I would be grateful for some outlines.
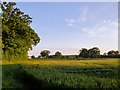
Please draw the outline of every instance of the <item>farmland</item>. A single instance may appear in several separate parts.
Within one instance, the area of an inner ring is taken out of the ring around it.
[[[117,22],[118,11],[117,10],[118,4],[113,3],[96,3],[98,2],[92,3],[68,3],[64,2],[60,3],[34,3],[6,2],[2,1],[0,5],[1,7],[0,19],[1,21],[0,40],[0,64],[2,67],[1,75],[2,73],[2,86],[4,90],[11,88],[16,90],[16,89],[20,88],[23,90],[36,90],[36,88],[70,88],[85,89],[92,88],[90,89],[97,88],[102,88],[100,89],[107,88],[116,89],[120,88],[119,72],[120,68],[119,65],[118,58],[120,58],[120,53],[118,50],[118,42],[117,31],[118,27]]]
[[[51,60],[47,59],[49,60],[32,60],[22,61],[24,60],[18,61],[4,61],[2,62],[3,74],[3,89],[8,88],[24,88],[25,90],[28,89],[28,90],[32,88],[111,88],[115,89],[119,87],[118,84],[119,83],[120,83],[118,76],[118,71],[120,68],[118,65],[119,64],[118,59],[108,59],[98,60],[100,59],[94,60]]]

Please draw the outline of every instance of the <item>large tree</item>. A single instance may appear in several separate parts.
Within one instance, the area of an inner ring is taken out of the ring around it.
[[[2,46],[3,52],[3,57],[4,55],[5,59],[9,59],[17,57],[23,57],[23,58],[27,57],[27,54],[28,50],[32,49],[32,46],[34,46],[38,44],[40,40],[39,36],[38,35],[30,26],[31,22],[32,22],[32,18],[28,15],[23,12],[18,8],[13,7],[17,4],[14,2],[8,2],[10,3],[3,2],[1,6],[2,12],[3,12],[2,15],[2,38],[3,48]]]

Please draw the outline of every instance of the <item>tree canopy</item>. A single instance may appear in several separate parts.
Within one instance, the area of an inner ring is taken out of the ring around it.
[[[88,56],[88,50],[85,48],[81,48],[83,49],[79,50],[80,54],[79,55],[80,57],[87,58]]]
[[[62,56],[62,53],[58,51],[56,53],[55,51],[55,56],[58,57]]]
[[[2,15],[2,38],[3,48],[2,46],[3,52],[3,56],[7,59],[18,57],[20,58],[21,57],[26,56],[23,58],[27,57],[27,52],[32,49],[32,46],[36,46],[39,43],[40,39],[38,35],[34,30],[35,29],[32,29],[30,25],[32,21],[32,18],[28,15],[23,12],[18,8],[16,7],[17,8],[13,7],[17,4],[14,2],[8,2],[10,3],[3,2],[1,6],[2,12],[3,12]]]
[[[88,50],[89,56],[89,57],[94,58],[98,58],[96,57],[100,56],[100,51],[98,47],[94,47]]]
[[[81,48],[83,49],[78,51],[80,51],[79,56],[85,58],[89,58],[87,57],[94,58],[98,58],[96,57],[100,56],[100,51],[98,47],[94,47],[88,50],[85,48]]]
[[[48,57],[50,53],[50,51],[48,50],[43,50],[45,51],[41,51],[40,54],[42,57],[43,58],[48,58]]]
[[[107,53],[109,55],[107,56],[115,57],[113,56],[118,56],[119,55],[119,51],[116,51],[112,50]]]

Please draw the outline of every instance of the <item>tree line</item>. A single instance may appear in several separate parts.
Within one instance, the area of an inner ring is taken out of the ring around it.
[[[50,52],[49,50],[45,50],[41,51],[39,56],[36,58],[40,58],[44,59],[48,58],[55,59],[53,58],[57,59],[55,58],[64,59],[73,59],[88,58],[92,58],[90,59],[95,58],[119,58],[120,56],[120,55],[119,51],[111,50],[106,53],[105,53],[101,55],[100,53],[100,49],[98,47],[94,47],[89,49],[85,48],[81,48],[83,49],[79,50],[79,54],[77,55],[61,55],[63,54],[59,51],[55,52],[55,54],[54,55],[50,55],[49,56]],[[35,57],[33,54],[32,58],[34,59]]]

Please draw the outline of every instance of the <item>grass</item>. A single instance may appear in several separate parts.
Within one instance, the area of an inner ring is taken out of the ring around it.
[[[118,71],[120,68],[118,65],[119,64],[118,59],[106,59],[102,60],[98,59],[96,60],[31,60],[23,61],[25,60],[17,61],[4,61],[2,62],[3,68],[3,88],[24,88],[25,90],[35,88],[110,88],[115,89],[120,87],[118,86],[120,82],[118,76]]]

